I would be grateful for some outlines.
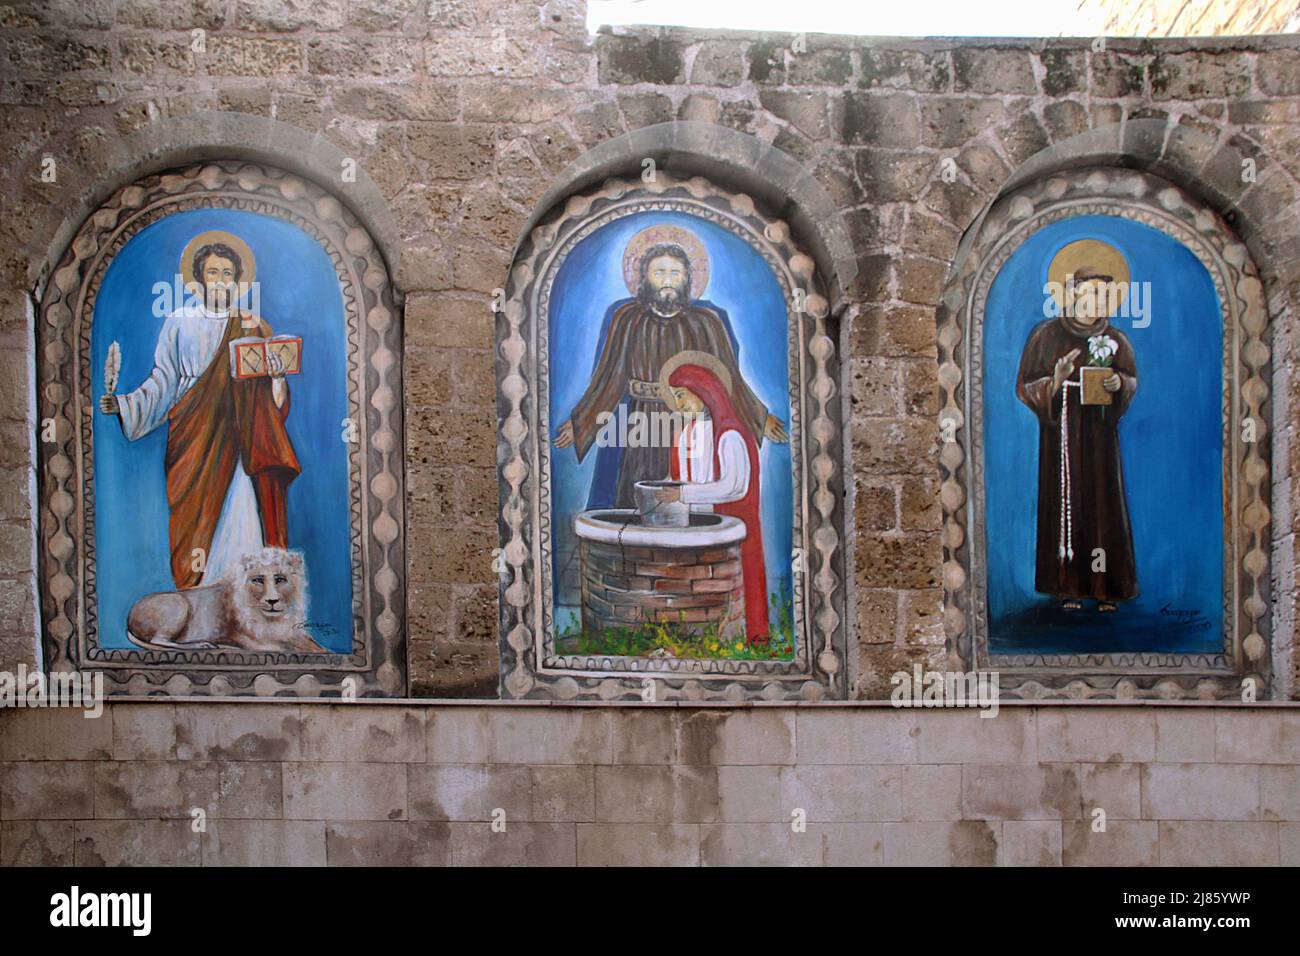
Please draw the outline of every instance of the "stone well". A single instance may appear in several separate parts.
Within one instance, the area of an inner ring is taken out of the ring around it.
[[[747,531],[742,521],[734,517],[707,513],[692,513],[688,528],[666,528],[641,525],[637,512],[629,508],[582,512],[575,519],[575,532],[580,541],[582,612],[582,627],[588,634],[611,628],[632,627],[655,622],[674,622],[690,633],[698,633],[715,622],[722,636],[729,638],[744,634],[743,580],[740,548]]]

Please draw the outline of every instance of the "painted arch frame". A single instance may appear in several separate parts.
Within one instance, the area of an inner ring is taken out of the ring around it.
[[[651,181],[614,179],[566,201],[558,216],[532,230],[514,261],[496,327],[497,399],[501,561],[499,565],[501,692],[505,698],[641,700],[652,682],[656,700],[811,700],[848,696],[845,532],[843,396],[839,386],[839,350],[831,331],[831,310],[814,260],[795,246],[788,223],[764,215],[747,194],[729,192],[702,178],[678,179],[659,169]],[[793,577],[801,640],[792,661],[662,659],[559,654],[555,648],[551,542],[552,504],[548,366],[548,296],[556,274],[575,244],[605,223],[646,210],[681,212],[708,220],[743,238],[767,261],[782,288],[789,320],[788,367],[791,404],[791,456],[794,475],[794,542],[805,557],[804,572]]]
[[[1249,680],[1263,697],[1270,683],[1270,519],[1271,354],[1268,342],[1269,319],[1259,274],[1245,246],[1213,211],[1171,183],[1147,173],[1117,168],[1085,168],[1050,175],[1020,188],[997,201],[977,225],[949,281],[938,311],[941,448],[945,622],[950,667],[999,671],[1003,697],[1034,699],[1058,697],[1079,698],[1239,699]],[[991,653],[989,648],[984,508],[984,452],[982,436],[983,330],[986,303],[995,277],[1017,248],[1042,227],[1074,216],[1114,215],[1158,229],[1191,251],[1210,274],[1218,297],[1224,327],[1222,408],[1224,521],[1224,647],[1216,654],[1136,652],[1057,655]],[[1243,440],[1246,420],[1253,422],[1254,441]]]
[[[102,671],[108,693],[135,696],[402,696],[406,691],[405,546],[401,318],[388,268],[367,229],[336,197],[310,181],[264,164],[232,160],[194,164],[148,176],[117,190],[86,219],[53,271],[37,308],[37,364],[38,416],[54,423],[54,441],[39,443],[39,584],[45,670]],[[293,224],[321,245],[336,273],[343,304],[347,409],[359,435],[348,451],[348,517],[354,600],[352,652],[312,654],[230,650],[217,658],[198,650],[128,650],[100,647],[96,636],[93,451],[90,338],[96,296],[112,259],[142,229],[173,214],[199,209],[230,209],[257,213]]]

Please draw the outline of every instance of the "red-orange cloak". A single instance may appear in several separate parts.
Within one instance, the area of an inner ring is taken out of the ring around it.
[[[265,546],[287,547],[287,487],[301,470],[285,425],[290,406],[286,387],[283,407],[275,406],[270,377],[235,379],[230,374],[229,345],[233,339],[254,334],[269,338],[271,327],[259,318],[256,330],[243,328],[241,315],[231,314],[222,342],[201,378],[174,404],[168,415],[169,429],[165,458],[166,484],[170,515],[169,530],[172,572],[178,590],[199,585],[203,572],[194,568],[195,549],[208,553],[236,466],[241,467],[250,476],[256,496]]]

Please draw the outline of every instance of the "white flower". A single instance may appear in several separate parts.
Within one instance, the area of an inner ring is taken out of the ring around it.
[[[1104,363],[1118,352],[1118,343],[1112,337],[1102,334],[1089,337],[1087,345],[1091,360],[1096,364]]]

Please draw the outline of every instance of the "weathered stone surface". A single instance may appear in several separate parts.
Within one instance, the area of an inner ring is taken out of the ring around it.
[[[1113,97],[1123,97],[1143,93],[1145,72],[1142,59],[1111,49],[1090,56],[1093,95]]]
[[[452,821],[492,821],[494,814],[504,813],[507,819],[532,820],[532,772],[530,767],[504,764],[438,764],[410,767],[408,778],[411,818]]]
[[[0,823],[0,866],[71,866],[73,862],[74,823],[70,821],[8,821]]]
[[[399,764],[288,763],[283,766],[284,819],[317,820],[403,820],[407,813],[407,779],[405,767]]]
[[[1120,819],[1139,819],[1147,816],[1142,812],[1143,776],[1144,770],[1156,768],[1144,768],[1138,765],[1113,763],[1095,764],[1084,763],[1079,766],[1081,806],[1084,819],[1092,820],[1096,810],[1102,810],[1107,820]]]
[[[1251,765],[1159,764],[1142,768],[1142,817],[1149,819],[1199,820],[1256,820],[1260,818],[1260,769]]]
[[[318,761],[363,761],[371,763],[394,762],[423,762],[425,758],[426,728],[426,714],[422,709],[344,704],[337,706],[312,707],[305,712],[302,724],[302,759]]]
[[[0,764],[0,819],[11,820],[68,819],[85,818],[92,816],[93,799],[91,782],[93,764],[81,761],[25,761]]]
[[[194,708],[177,708],[176,745],[177,757],[182,760],[301,760],[301,721],[298,707],[293,704],[270,704],[248,703],[232,706],[219,721],[206,720],[201,710]]]
[[[204,866],[323,866],[327,864],[326,845],[326,824],[321,821],[223,820],[211,823],[203,839],[202,862]]]
[[[1043,93],[1050,97],[1057,97],[1067,93],[1084,91],[1087,87],[1087,56],[1084,51],[1059,48],[1047,48],[1038,56],[1044,72],[1041,84]]]
[[[201,864],[203,834],[194,833],[189,819],[167,821],[147,820],[120,821],[90,820],[78,822],[74,841],[74,865],[78,867],[99,866],[197,866]]]
[[[279,818],[281,814],[282,777],[280,765],[266,762],[223,763],[199,761],[117,761],[95,764],[94,783],[95,816],[101,818],[151,819],[192,818],[199,809],[209,818]]]
[[[1037,713],[1038,757],[1044,761],[1072,761],[1147,763],[1155,759],[1155,718],[1152,712],[1071,708],[1058,710],[1046,709]]]
[[[692,823],[711,822],[716,819],[718,799],[717,770],[711,767],[609,766],[595,768],[595,818],[601,822],[620,823],[650,822],[655,823]]]
[[[678,718],[677,759],[681,764],[704,765],[786,764],[794,762],[795,736],[795,717],[792,713],[775,710],[757,712],[735,721],[736,712],[729,710],[705,710],[681,713]]]
[[[1053,821],[1007,821],[1002,824],[1001,857],[1000,864],[1006,866],[1027,866],[1040,867],[1060,866],[1062,862],[1062,825]]]
[[[597,43],[599,79],[600,83],[625,84],[646,83],[664,85],[683,82],[685,69],[682,46],[679,42],[663,37],[638,38],[601,35]]]
[[[921,51],[863,48],[860,55],[859,87],[883,87],[907,89],[923,92],[942,92],[950,89],[952,74],[950,54],[943,51],[931,52]]]
[[[429,723],[428,760],[432,763],[450,763],[605,764],[610,762],[611,737],[609,716],[600,710],[522,709],[504,711],[466,707],[441,710],[431,716]]]
[[[82,709],[52,708],[20,711],[0,709],[0,760],[105,760],[112,758],[113,734],[112,721],[107,711],[96,718],[87,718]]]
[[[950,710],[922,709],[917,717],[917,759],[923,763],[951,763],[974,764],[982,763],[1033,764],[1039,760],[1036,744],[1036,718],[1042,711],[1020,708],[1001,708],[996,717],[984,718],[975,710]]]
[[[966,765],[963,769],[963,816],[969,819],[1010,820],[1074,820],[1080,817],[1080,790],[1077,769],[1073,764],[1040,764],[1035,765]]]
[[[792,812],[797,809],[803,810],[809,821],[824,822],[902,820],[901,770],[893,766],[798,765],[784,770],[781,777],[782,801]]]
[[[577,864],[584,866],[697,866],[700,862],[700,829],[698,825],[684,824],[621,824],[595,823],[577,825]]]
[[[721,41],[710,41],[701,44],[695,54],[690,73],[690,83],[702,86],[733,87],[739,84],[744,76],[743,50],[740,44]]]
[[[452,866],[574,866],[578,861],[578,835],[574,830],[591,824],[553,823],[526,823],[507,824],[503,831],[493,829],[490,823],[450,823],[452,839]]]
[[[329,823],[324,834],[327,861],[329,866],[388,866],[411,867],[448,866],[452,863],[451,829],[447,824],[432,823],[373,821],[357,821],[342,823]]]
[[[1148,68],[1153,98],[1161,99],[1191,100],[1222,97],[1235,98],[1249,90],[1251,82],[1249,66],[1235,55],[1225,55],[1209,52],[1156,54],[1150,62]]]
[[[1096,829],[1092,818],[1077,821],[1066,821],[1062,824],[1063,832],[1062,863],[1067,866],[1137,866],[1152,865],[1159,861],[1159,825],[1152,821],[1107,821],[1105,829]]]
[[[979,821],[899,823],[884,823],[883,828],[884,850],[882,863],[886,866],[997,866],[1000,853],[1000,826]]]
[[[797,728],[799,746],[797,762],[801,765],[832,764],[907,764],[916,762],[918,731],[915,712],[908,710],[876,710],[865,712],[851,710],[821,709],[798,713]]]
[[[1257,76],[1260,89],[1267,95],[1276,96],[1292,96],[1300,94],[1300,51],[1292,49],[1276,49],[1263,52],[1259,55],[1257,63]]]
[[[953,51],[954,91],[1002,94],[1033,94],[1036,90],[1032,65],[1028,52],[1023,50],[1002,50],[967,47]]]
[[[1159,861],[1161,866],[1275,866],[1280,863],[1277,823],[1168,821],[1159,823]]]

